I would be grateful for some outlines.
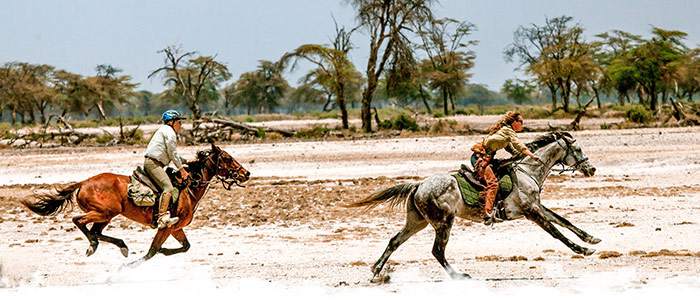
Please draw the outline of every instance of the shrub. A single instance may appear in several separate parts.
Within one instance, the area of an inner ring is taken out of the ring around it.
[[[391,129],[393,126],[391,121],[389,120],[383,120],[378,124],[378,128],[381,129]]]
[[[401,114],[394,119],[391,125],[391,129],[398,130],[404,130],[417,131],[418,127],[417,122],[413,119],[403,114]]]
[[[629,121],[642,124],[647,123],[653,122],[654,120],[653,112],[650,111],[645,107],[641,105],[633,105],[626,112],[625,116]]]
[[[295,137],[302,138],[321,138],[326,137],[331,130],[329,128],[322,126],[317,126],[312,129],[306,130],[301,130],[297,132],[296,131]]]
[[[255,136],[259,138],[263,138],[263,140],[266,136],[266,133],[264,129],[261,127],[256,131]]]
[[[441,118],[445,116],[443,112],[439,111],[435,111],[433,114],[433,117],[437,118]]]

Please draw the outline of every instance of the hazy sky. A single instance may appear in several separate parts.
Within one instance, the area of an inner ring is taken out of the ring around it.
[[[306,43],[328,43],[334,32],[333,15],[340,25],[350,28],[356,25],[352,8],[337,0],[160,0],[156,1],[142,0],[68,0],[58,1],[20,0],[0,0],[0,63],[15,61],[49,64],[61,69],[88,76],[95,75],[95,65],[108,63],[123,70],[123,74],[131,75],[140,88],[158,92],[164,89],[159,79],[146,79],[149,73],[162,65],[164,57],[156,52],[169,45],[181,44],[186,51],[196,50],[203,55],[217,55],[217,59],[226,64],[236,80],[241,73],[255,69],[258,60],[278,60],[282,54]],[[476,61],[471,82],[487,85],[491,90],[498,90],[506,79],[516,77],[515,64],[504,62],[503,51],[513,39],[513,33],[519,25],[544,24],[544,19],[567,15],[583,25],[588,41],[596,34],[616,29],[648,37],[652,26],[683,31],[689,34],[686,44],[691,47],[700,47],[700,1],[688,0],[653,1],[649,0],[522,0],[500,1],[442,0],[433,8],[436,15],[474,23],[478,30],[470,37],[480,42],[475,48]],[[359,71],[365,71],[369,43],[367,35],[354,34],[352,59]],[[301,72],[286,75],[291,84],[295,85]]]

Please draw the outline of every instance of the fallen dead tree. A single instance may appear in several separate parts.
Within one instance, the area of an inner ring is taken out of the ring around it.
[[[13,134],[1,142],[4,144],[16,148],[32,148],[36,147],[40,148],[64,146],[75,146],[83,144],[98,144],[105,145],[128,144],[137,144],[143,141],[142,133],[137,125],[134,129],[125,128],[120,117],[119,121],[120,127],[118,136],[103,129],[103,134],[87,133],[76,131],[67,121],[63,116],[55,115],[50,115],[46,123],[40,131],[29,132],[24,134]],[[55,126],[51,126],[51,122],[55,119]]]
[[[682,103],[670,97],[669,98],[671,106],[671,112],[664,121],[664,123],[668,123],[671,118],[675,118],[680,126],[696,126],[700,125],[700,119],[697,115],[693,114],[688,114],[684,111],[684,107]],[[695,109],[692,106],[691,109]]]
[[[262,126],[257,126],[245,123],[222,118],[206,117],[202,118],[203,123],[198,124],[195,128],[183,134],[183,136],[187,144],[193,144],[204,143],[212,141],[228,141],[241,139],[246,140],[260,135],[274,132],[284,137],[291,137],[295,135],[295,132],[286,130],[278,129]]]

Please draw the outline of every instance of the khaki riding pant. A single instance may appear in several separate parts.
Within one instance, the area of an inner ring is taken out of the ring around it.
[[[164,169],[164,165],[158,161],[150,157],[146,157],[144,163],[144,168],[148,174],[154,179],[156,184],[162,189],[163,194],[167,193],[172,195],[172,199],[178,199],[178,192],[173,186],[169,178]]]

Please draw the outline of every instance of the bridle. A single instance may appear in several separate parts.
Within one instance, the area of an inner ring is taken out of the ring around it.
[[[572,144],[570,141],[565,138],[562,138],[566,144],[566,147],[559,141],[560,137],[553,133],[552,134],[554,139],[558,146],[562,148],[565,152],[564,157],[553,164],[559,164],[562,166],[562,170],[558,170],[550,169],[547,173],[547,175],[552,171],[559,171],[559,174],[569,171],[574,172],[580,167],[580,165],[587,161],[589,158],[585,156],[581,158],[576,157],[573,150],[571,150]],[[524,157],[516,163],[516,167],[523,173],[530,177],[535,183],[541,193],[543,182],[539,182],[534,176],[518,165],[523,164],[522,160],[526,157]],[[576,162],[573,166],[567,166],[563,163],[569,155],[572,155]],[[543,177],[545,178],[548,176]]]
[[[206,159],[202,162],[205,168],[213,173],[215,178],[221,182],[223,187],[227,190],[230,190],[233,184],[234,184],[240,187],[246,187],[239,183],[242,176],[238,173],[243,167],[240,165],[234,168],[224,168],[220,167],[222,160],[220,153],[216,153],[216,161],[213,160],[210,152]],[[207,181],[192,179],[191,184],[195,187],[201,187],[210,183],[211,180]],[[219,175],[220,172],[225,175]]]
[[[562,164],[562,168],[559,173],[561,174],[567,171],[571,171],[573,172],[577,170],[584,162],[588,161],[589,158],[585,156],[578,158],[571,149],[571,142],[564,138],[566,144],[566,148],[560,143],[559,139],[555,136],[555,140],[558,145],[566,152],[565,156],[556,163]],[[564,162],[570,154],[577,162],[572,166],[567,167]]]

